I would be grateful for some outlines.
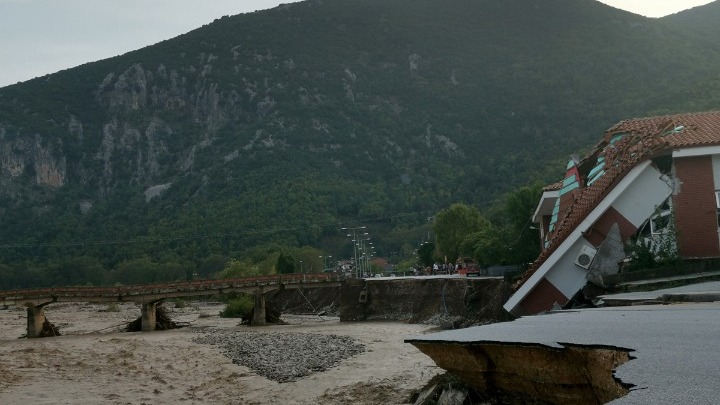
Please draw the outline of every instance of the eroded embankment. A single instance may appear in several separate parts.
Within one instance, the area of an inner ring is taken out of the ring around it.
[[[585,404],[603,404],[626,395],[632,385],[622,382],[614,376],[614,370],[632,358],[629,349],[605,346],[587,346],[563,343],[559,348],[535,344],[484,342],[458,342],[407,340],[435,361],[438,366],[450,372],[473,387],[503,399],[502,403],[543,403],[564,405]]]
[[[511,316],[501,307],[508,297],[509,290],[506,282],[501,278],[415,278],[348,280],[341,289],[340,317],[342,321],[353,321],[376,320],[434,324],[449,328],[457,328],[509,320]]]

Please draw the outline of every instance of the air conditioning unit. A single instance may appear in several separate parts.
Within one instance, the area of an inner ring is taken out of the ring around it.
[[[592,262],[597,252],[595,248],[591,246],[585,245],[581,249],[575,260],[575,264],[585,269],[588,269]]]

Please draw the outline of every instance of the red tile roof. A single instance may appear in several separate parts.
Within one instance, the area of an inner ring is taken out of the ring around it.
[[[679,148],[716,145],[720,144],[720,110],[702,113],[682,114],[626,120],[620,122],[608,130],[605,134],[613,134],[626,132],[631,132],[649,134],[664,133],[680,126],[686,127],[676,133],[665,136],[670,146],[674,148]]]
[[[605,174],[596,180],[592,185],[574,190],[575,202],[564,212],[560,212],[554,231],[549,236],[549,244],[515,286],[517,288],[527,281],[533,274],[629,171],[639,163],[651,158],[668,153],[676,149],[703,146],[720,145],[720,111],[672,115],[625,120],[618,123],[605,132],[604,139],[580,162],[579,167],[594,167],[599,156],[605,156]],[[613,145],[609,144],[612,138],[623,133],[624,137]]]

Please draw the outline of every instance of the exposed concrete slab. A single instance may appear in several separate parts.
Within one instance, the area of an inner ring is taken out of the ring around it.
[[[647,301],[680,302],[709,302],[720,301],[720,281],[714,281],[658,290],[626,293],[610,294],[599,296],[600,303],[610,306],[616,306],[631,305]]]
[[[599,286],[603,286],[603,276],[617,273],[619,269],[618,263],[626,256],[622,239],[618,224],[614,223],[611,227],[606,238],[600,245],[589,269],[587,276],[587,280]]]
[[[685,284],[691,285],[690,282],[695,281],[695,284],[700,284],[706,282],[717,281],[709,279],[713,277],[720,276],[720,271],[708,271],[706,272],[700,272],[693,274],[686,274],[668,277],[656,278],[658,277],[643,280],[629,281],[619,284],[619,286],[625,286],[633,288],[656,285],[667,282],[680,281],[685,281]],[[645,288],[645,290],[651,290],[651,288]]]
[[[720,334],[720,303],[703,303],[595,309],[556,312],[551,314],[520,318],[514,321],[412,337],[405,342],[470,343],[487,343],[533,345],[562,348],[564,344],[613,347],[632,349],[634,359],[618,367],[614,375],[625,383],[634,384],[628,395],[610,402],[614,404],[717,403],[718,395],[715,376],[720,375],[720,354],[717,350],[717,338]]]

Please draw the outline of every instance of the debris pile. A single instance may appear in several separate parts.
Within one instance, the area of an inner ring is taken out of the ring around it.
[[[550,404],[527,396],[514,396],[499,392],[494,392],[491,390],[484,391],[471,386],[449,373],[445,373],[436,376],[427,383],[424,387],[417,391],[411,396],[410,401],[413,405],[470,405],[474,404],[485,405],[525,405],[530,404],[539,405]]]
[[[156,310],[156,325],[155,330],[166,330],[175,329],[180,327],[180,325],[174,322],[167,313],[167,311],[162,305],[157,305]],[[142,316],[129,323],[125,329],[125,331],[130,332],[135,332],[142,331]]]
[[[58,327],[51,323],[46,319],[43,324],[43,326],[39,336],[37,337],[49,337],[60,336],[61,334]]]
[[[260,333],[252,332],[211,330],[203,331],[204,335],[193,339],[194,342],[219,346],[224,355],[232,359],[233,363],[244,366],[269,379],[279,382],[286,382],[293,381],[317,372],[322,372],[335,366],[343,360],[365,352],[365,346],[350,337],[331,334],[285,333]]]
[[[266,311],[270,309],[276,310],[280,313],[301,314],[316,314],[323,313],[328,316],[340,316],[340,287],[335,288],[319,288],[297,289],[286,289],[274,292],[267,296],[266,306]],[[268,322],[272,321],[268,318]]]

